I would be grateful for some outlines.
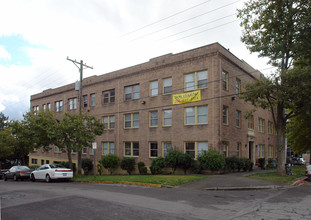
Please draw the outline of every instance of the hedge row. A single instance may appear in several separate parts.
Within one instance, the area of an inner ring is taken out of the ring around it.
[[[152,174],[160,174],[164,168],[171,168],[173,175],[177,168],[183,169],[185,174],[190,168],[193,173],[199,173],[203,170],[219,171],[225,169],[229,171],[241,170],[246,171],[252,171],[253,163],[247,158],[239,158],[235,156],[224,158],[217,150],[212,150],[204,151],[198,155],[198,163],[195,162],[193,157],[189,154],[180,152],[176,149],[171,149],[165,157],[160,157],[154,158],[151,162],[150,166],[150,170]],[[136,166],[135,158],[126,157],[121,160],[115,155],[104,155],[99,162],[98,171],[101,175],[102,171],[102,167],[107,168],[111,175],[118,166],[119,166],[130,174],[135,170],[135,164]],[[143,162],[138,162],[138,169],[140,174],[147,174],[147,168]]]

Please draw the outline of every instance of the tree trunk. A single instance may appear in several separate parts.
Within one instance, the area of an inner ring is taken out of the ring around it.
[[[277,173],[280,175],[284,175],[286,174],[285,165],[286,160],[285,155],[285,138],[286,122],[283,105],[279,104],[277,106],[277,123],[276,127],[277,131],[277,164],[278,162]]]
[[[72,170],[73,170],[72,160],[71,151],[68,147],[67,145],[67,155],[69,164],[69,168]]]
[[[82,174],[82,149],[81,144],[79,144],[78,157],[78,174]]]

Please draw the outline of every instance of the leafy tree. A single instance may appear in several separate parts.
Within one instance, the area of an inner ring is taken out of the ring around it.
[[[120,166],[122,167],[120,168],[127,171],[130,176],[131,174],[131,172],[135,170],[135,166],[136,162],[135,163],[135,158],[128,157],[124,157],[121,161]]]
[[[165,165],[168,167],[172,168],[172,172],[174,175],[174,173],[178,167],[179,165],[178,159],[181,154],[182,156],[182,152],[178,151],[180,150],[175,149],[171,149],[165,157]]]
[[[118,167],[120,163],[120,160],[118,156],[113,154],[107,154],[109,155],[102,156],[101,160],[99,161],[106,170],[107,168],[111,175],[113,173],[114,169]]]
[[[21,161],[22,164],[27,164],[28,160],[28,154],[34,150],[36,146],[34,142],[35,142],[35,136],[34,132],[26,121],[14,121],[10,122],[9,126],[11,129],[15,140],[14,147],[14,153],[10,159],[15,160]]]
[[[1,162],[13,155],[14,153],[15,140],[11,133],[11,129],[10,128],[6,128],[2,130],[0,130],[0,160]],[[1,169],[1,165],[0,167]]]
[[[72,150],[78,151],[78,173],[81,174],[82,162],[82,148],[83,146],[87,147],[91,147],[97,135],[101,135],[103,131],[103,124],[99,120],[92,116],[85,114],[80,115],[76,115],[65,113],[62,120],[57,123],[56,128],[51,136],[53,137],[53,143],[62,149],[66,150],[69,163],[72,168],[72,161],[71,154]]]
[[[249,0],[245,4],[243,9],[238,10],[238,16],[241,20],[241,26],[244,28],[243,33],[242,40],[251,52],[258,52],[260,57],[269,57],[271,64],[279,68],[277,73],[269,79],[264,78],[252,84],[246,85],[246,92],[242,97],[247,101],[251,101],[253,105],[266,109],[271,108],[274,123],[277,131],[277,139],[278,165],[277,172],[280,174],[285,174],[285,135],[286,123],[288,119],[295,115],[292,111],[285,115],[285,109],[290,107],[291,103],[286,88],[286,82],[285,77],[294,60],[301,58],[309,58],[311,49],[310,36],[311,36],[310,19],[311,17],[309,0],[274,0],[276,1],[264,0],[259,1],[253,0]]]
[[[5,129],[7,127],[8,123],[8,117],[6,117],[1,111],[0,113],[0,131]]]
[[[310,120],[310,116],[306,114],[301,114],[296,117],[291,119],[288,125],[287,130],[288,145],[294,150],[294,152],[302,154],[307,152],[309,150],[311,153],[311,131]]]

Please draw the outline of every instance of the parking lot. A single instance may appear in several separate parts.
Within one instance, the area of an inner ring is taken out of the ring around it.
[[[311,219],[311,213],[309,205],[311,204],[311,183],[309,182],[297,187],[291,187],[280,190],[256,190],[234,191],[211,191],[195,190],[183,188],[154,188],[137,186],[81,183],[67,182],[55,182],[51,183],[41,182],[20,181],[16,182],[11,180],[7,181],[0,180],[1,213],[2,219],[94,219],[212,219],[210,218],[220,219]]]

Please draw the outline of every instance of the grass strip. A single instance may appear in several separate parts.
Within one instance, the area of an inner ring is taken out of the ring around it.
[[[294,175],[279,175],[275,172],[259,173],[253,174],[246,177],[250,178],[259,179],[271,181],[281,182],[288,183],[293,182],[296,180],[305,176],[305,166],[299,166],[295,167],[292,167],[292,174]]]
[[[96,178],[95,178],[91,175],[75,175],[73,179],[75,181],[79,181],[100,182],[123,183],[134,183],[149,184],[162,185],[175,186],[184,184],[205,178],[207,177],[205,176],[183,175],[110,175],[96,176]]]

